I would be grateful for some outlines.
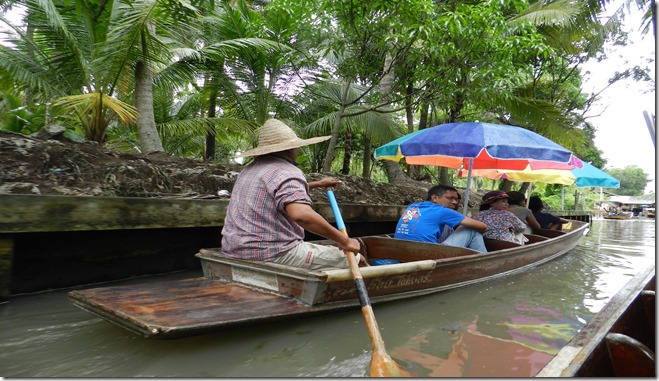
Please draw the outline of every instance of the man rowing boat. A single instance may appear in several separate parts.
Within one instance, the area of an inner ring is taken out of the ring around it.
[[[331,268],[348,268],[348,262],[343,250],[359,253],[360,245],[357,240],[348,237],[326,221],[323,217],[313,210],[309,190],[318,187],[337,187],[340,182],[332,178],[327,178],[308,184],[302,171],[296,167],[298,148],[327,140],[330,136],[300,139],[290,127],[277,119],[268,119],[260,129],[258,146],[239,156],[256,158],[238,176],[231,194],[222,232],[222,253],[227,256],[241,259],[272,262],[315,270]],[[305,230],[337,242],[341,248],[310,243],[303,240]],[[366,265],[364,257],[357,253],[357,260]]]

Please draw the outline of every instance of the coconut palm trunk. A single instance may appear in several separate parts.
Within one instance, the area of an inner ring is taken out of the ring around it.
[[[153,101],[153,77],[152,72],[147,63],[143,60],[136,61],[135,72],[135,105],[139,114],[137,122],[140,147],[143,153],[155,152],[159,151],[164,153],[164,149],[156,128]],[[146,37],[143,30],[141,37],[142,39],[142,48],[146,51]],[[155,25],[149,22],[148,27],[149,34],[155,31]]]
[[[324,159],[323,166],[323,172],[331,172],[331,165],[333,160],[341,124],[343,116],[345,112],[346,107],[347,97],[350,87],[350,83],[348,80],[345,84],[343,89],[341,93],[341,103],[335,117],[334,124],[332,130],[331,136],[326,154]]]
[[[395,76],[394,69],[394,61],[390,54],[386,55],[384,65],[384,74],[380,81],[380,90],[382,97],[382,105],[387,104],[392,91],[393,84]],[[402,170],[399,163],[389,162],[390,163],[383,163],[390,183],[398,183],[415,182],[411,178],[406,175]],[[387,160],[382,161],[387,162]]]

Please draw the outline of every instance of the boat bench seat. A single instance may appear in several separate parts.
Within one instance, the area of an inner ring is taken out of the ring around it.
[[[523,245],[507,241],[484,238],[484,242],[488,252],[500,250],[505,249],[518,247]],[[533,234],[525,234],[525,236],[528,240],[525,245],[548,240],[549,238],[544,236]],[[558,233],[563,233],[562,231]]]
[[[490,252],[495,251],[522,246],[522,245],[512,242],[506,241],[487,238],[483,238],[487,251]]]
[[[535,234],[525,234],[525,237],[529,240],[524,244],[528,245],[533,243],[545,241],[549,239],[548,237],[543,236]]]
[[[566,232],[558,230],[546,229],[539,229],[534,231],[534,234],[539,235],[545,237],[552,238],[560,236],[566,234]]]

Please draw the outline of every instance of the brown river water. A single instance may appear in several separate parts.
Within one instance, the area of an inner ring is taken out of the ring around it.
[[[655,263],[655,219],[640,217],[632,220],[593,220],[590,232],[576,248],[560,258],[522,273],[454,290],[373,306],[389,355],[416,377],[533,377],[636,273]],[[14,297],[0,308],[0,377],[157,377],[368,377],[371,354],[370,342],[359,310],[233,329],[210,334],[170,340],[145,339],[75,307],[67,300],[66,289]],[[110,283],[114,285],[184,278],[201,275],[195,271]]]

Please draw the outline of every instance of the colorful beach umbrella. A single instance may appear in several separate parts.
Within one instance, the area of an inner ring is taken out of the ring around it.
[[[547,169],[531,170],[529,166],[524,171],[504,170],[472,170],[472,177],[485,177],[491,179],[499,179],[503,178],[511,181],[528,182],[539,182],[553,184],[571,185],[574,184],[578,187],[595,187],[618,188],[620,185],[619,181],[601,170],[586,162],[582,162],[583,167],[570,170],[563,170]],[[467,171],[461,169],[457,174],[462,177],[467,177]]]
[[[525,182],[538,182],[552,184],[570,185],[575,183],[576,179],[575,175],[569,170],[543,169],[533,170],[528,167],[521,171],[508,170],[490,169],[474,169],[472,172],[472,177],[483,177],[494,180],[505,179],[512,181]],[[461,177],[468,177],[468,171],[461,169],[457,174]]]
[[[421,165],[430,165],[469,169],[471,160],[473,160],[473,169],[500,169],[523,170],[529,165],[534,169],[550,168],[559,169],[570,169],[580,166],[580,161],[573,156],[571,151],[534,132],[520,127],[478,122],[464,122],[462,123],[449,123],[413,132],[377,148],[375,152],[375,159],[399,161],[404,156],[408,164]]]
[[[379,160],[388,160],[399,161],[403,156],[408,164],[443,166],[456,169],[461,168],[471,171],[477,169],[492,169],[523,170],[528,167],[532,169],[573,169],[582,165],[580,160],[573,156],[571,151],[532,131],[520,127],[479,122],[446,123],[411,133],[375,149],[375,158]],[[471,175],[468,173],[465,199],[468,199]],[[467,203],[464,204],[464,212],[466,215]]]
[[[583,162],[583,167],[571,170],[572,174],[574,174],[576,178],[576,187],[592,187],[615,188],[620,188],[620,181],[606,173],[598,168],[593,166],[587,162]]]

